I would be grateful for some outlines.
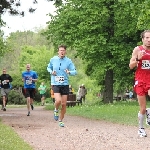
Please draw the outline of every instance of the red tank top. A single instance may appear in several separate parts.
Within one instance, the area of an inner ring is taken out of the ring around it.
[[[138,46],[140,50],[145,52],[145,54],[142,58],[138,63],[136,72],[135,73],[135,80],[139,82],[147,83],[148,81],[150,84],[150,50],[147,50],[142,47],[144,46]]]

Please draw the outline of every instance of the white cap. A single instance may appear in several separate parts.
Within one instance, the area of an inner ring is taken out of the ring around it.
[[[84,84],[81,85],[84,86]]]

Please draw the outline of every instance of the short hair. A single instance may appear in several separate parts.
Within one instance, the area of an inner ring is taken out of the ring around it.
[[[68,46],[63,45],[59,45],[58,48],[59,51],[59,48],[64,48],[66,51],[67,47]]]
[[[149,32],[150,34],[150,30],[146,30],[141,33],[141,38],[144,38],[145,37],[145,33]]]

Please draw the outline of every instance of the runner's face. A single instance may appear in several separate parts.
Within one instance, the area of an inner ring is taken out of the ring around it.
[[[62,47],[60,47],[58,51],[58,53],[59,57],[63,58],[65,55],[66,54],[66,50]]]
[[[142,38],[143,45],[147,47],[150,47],[150,32],[146,32],[144,36],[144,38]]]
[[[3,70],[3,74],[6,74],[6,70],[4,68]]]
[[[29,72],[30,69],[30,67],[29,63],[26,67],[26,68]]]

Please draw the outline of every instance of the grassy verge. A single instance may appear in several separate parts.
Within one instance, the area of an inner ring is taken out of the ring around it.
[[[0,120],[0,149],[3,150],[33,150],[33,148],[23,141],[24,140],[20,138],[11,128],[7,126],[2,124]]]
[[[138,118],[137,119],[137,114],[139,110],[139,106],[137,101],[128,102],[126,101],[119,101],[121,102],[116,102],[112,104],[92,104],[91,105],[85,104],[81,105],[83,106],[79,106],[71,107],[67,108],[67,114],[71,115],[80,116],[87,118],[99,120],[103,120],[112,122],[117,123],[129,125],[137,126]],[[53,110],[54,108],[53,104],[48,106],[46,106],[46,109]],[[148,102],[147,106],[150,106],[150,103]]]

